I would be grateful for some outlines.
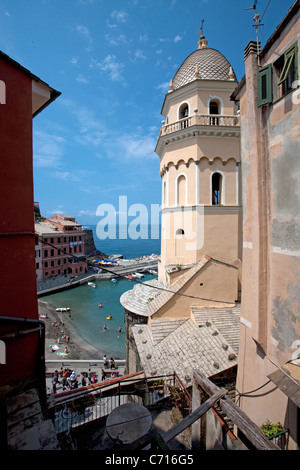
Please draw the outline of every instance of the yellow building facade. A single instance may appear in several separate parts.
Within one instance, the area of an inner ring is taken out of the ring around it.
[[[236,76],[228,60],[218,51],[209,47],[206,39],[202,36],[198,44],[198,49],[185,59],[171,82],[169,91],[165,97],[161,112],[164,118],[155,150],[160,159],[160,171],[162,182],[162,203],[161,262],[159,266],[159,280],[169,287],[185,268],[198,262],[206,255],[236,266],[240,265],[241,253],[241,178],[240,155],[240,131],[238,107],[230,98],[237,85]],[[232,301],[236,300],[238,284],[236,279]]]

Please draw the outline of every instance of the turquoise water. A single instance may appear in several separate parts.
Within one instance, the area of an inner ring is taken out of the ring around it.
[[[47,296],[43,296],[42,300],[47,301],[56,307],[70,307],[72,320],[73,325],[82,337],[89,343],[106,351],[106,354],[121,359],[125,357],[124,311],[119,301],[120,297],[124,292],[132,289],[134,285],[134,281],[129,281],[125,279],[121,279],[116,284],[109,280],[99,280],[95,281],[97,288],[90,287],[86,284],[75,288]],[[130,238],[125,240],[115,239],[111,239],[101,240],[97,237],[95,224],[89,226],[93,231],[94,241],[97,249],[107,254],[122,254],[125,259],[134,258],[155,254],[160,254],[160,238],[155,238],[131,240]],[[143,282],[155,277],[151,275],[146,275],[140,280]],[[107,321],[105,317],[112,314],[112,319]],[[105,322],[107,325],[107,330],[102,330]],[[117,331],[120,325],[122,329],[121,334]],[[100,302],[104,306],[101,308],[97,307]],[[149,237],[151,233],[151,228],[149,225]]]
[[[86,341],[94,346],[104,350],[109,357],[113,356],[116,359],[121,359],[125,357],[124,311],[119,301],[120,297],[124,292],[132,289],[135,283],[122,278],[116,284],[109,280],[95,280],[96,288],[92,288],[86,284],[47,296],[43,296],[42,300],[50,303],[56,307],[71,307],[71,320],[73,325],[79,333]],[[140,281],[146,281],[155,277],[151,275],[146,275]],[[107,321],[106,317],[111,313],[112,319]],[[117,332],[120,325],[122,328],[122,333]],[[107,330],[102,329],[106,322]],[[102,308],[97,307],[100,302],[102,304]],[[69,314],[65,313],[61,317]]]

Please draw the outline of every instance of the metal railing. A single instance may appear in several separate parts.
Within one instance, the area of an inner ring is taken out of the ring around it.
[[[161,400],[168,397],[176,401],[180,400],[183,408],[188,415],[191,410],[191,397],[175,372],[170,375],[150,377],[138,377],[126,376],[97,384],[90,387],[85,387],[60,394],[55,395],[55,405],[52,412],[55,429],[58,434],[67,432],[82,425],[104,418],[110,414],[112,410],[124,403],[131,402],[139,403],[147,407],[155,404]]]
[[[182,130],[198,125],[199,126],[210,126],[233,127],[240,127],[240,119],[238,115],[221,115],[203,114],[199,115],[197,114],[177,121],[173,123],[169,124],[163,125],[161,129],[160,134],[162,136]]]

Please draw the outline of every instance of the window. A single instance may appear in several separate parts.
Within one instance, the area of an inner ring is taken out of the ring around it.
[[[219,115],[221,114],[220,110],[221,106],[220,101],[217,99],[214,98],[210,100],[209,105],[210,124],[211,125],[219,125],[219,118],[217,117],[211,117],[214,115]]]
[[[270,64],[258,70],[258,82],[257,91],[258,107],[260,107],[267,104],[272,103],[273,99],[272,82],[272,64]]]
[[[222,181],[222,175],[219,173],[217,172],[212,175],[212,205],[221,205]]]
[[[187,202],[187,185],[186,176],[182,174],[177,177],[176,186],[176,204],[182,206],[186,204]]]
[[[288,49],[274,64],[274,66],[276,69],[279,77],[278,84],[281,88],[280,95],[283,96],[291,90],[293,84],[298,78],[298,44],[296,43]]]
[[[176,231],[176,235],[184,235],[184,230],[183,229],[179,229]]]
[[[185,103],[180,107],[179,115],[179,119],[182,119],[188,117],[189,113],[188,105],[189,104]]]

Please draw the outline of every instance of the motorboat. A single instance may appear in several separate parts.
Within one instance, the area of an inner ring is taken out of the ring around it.
[[[96,284],[92,282],[88,282],[88,286],[95,288],[96,286]]]
[[[59,312],[67,312],[71,310],[71,309],[66,307],[64,308],[56,308],[56,311]]]
[[[117,279],[113,278],[111,278],[111,281],[115,283],[117,283]]]
[[[133,274],[138,278],[142,278],[145,276],[141,273],[136,272],[136,273]]]
[[[132,274],[128,274],[130,275],[127,275],[127,279],[131,280],[135,279],[133,275]]]
[[[148,270],[149,274],[156,275],[158,274],[157,271],[153,270]]]

